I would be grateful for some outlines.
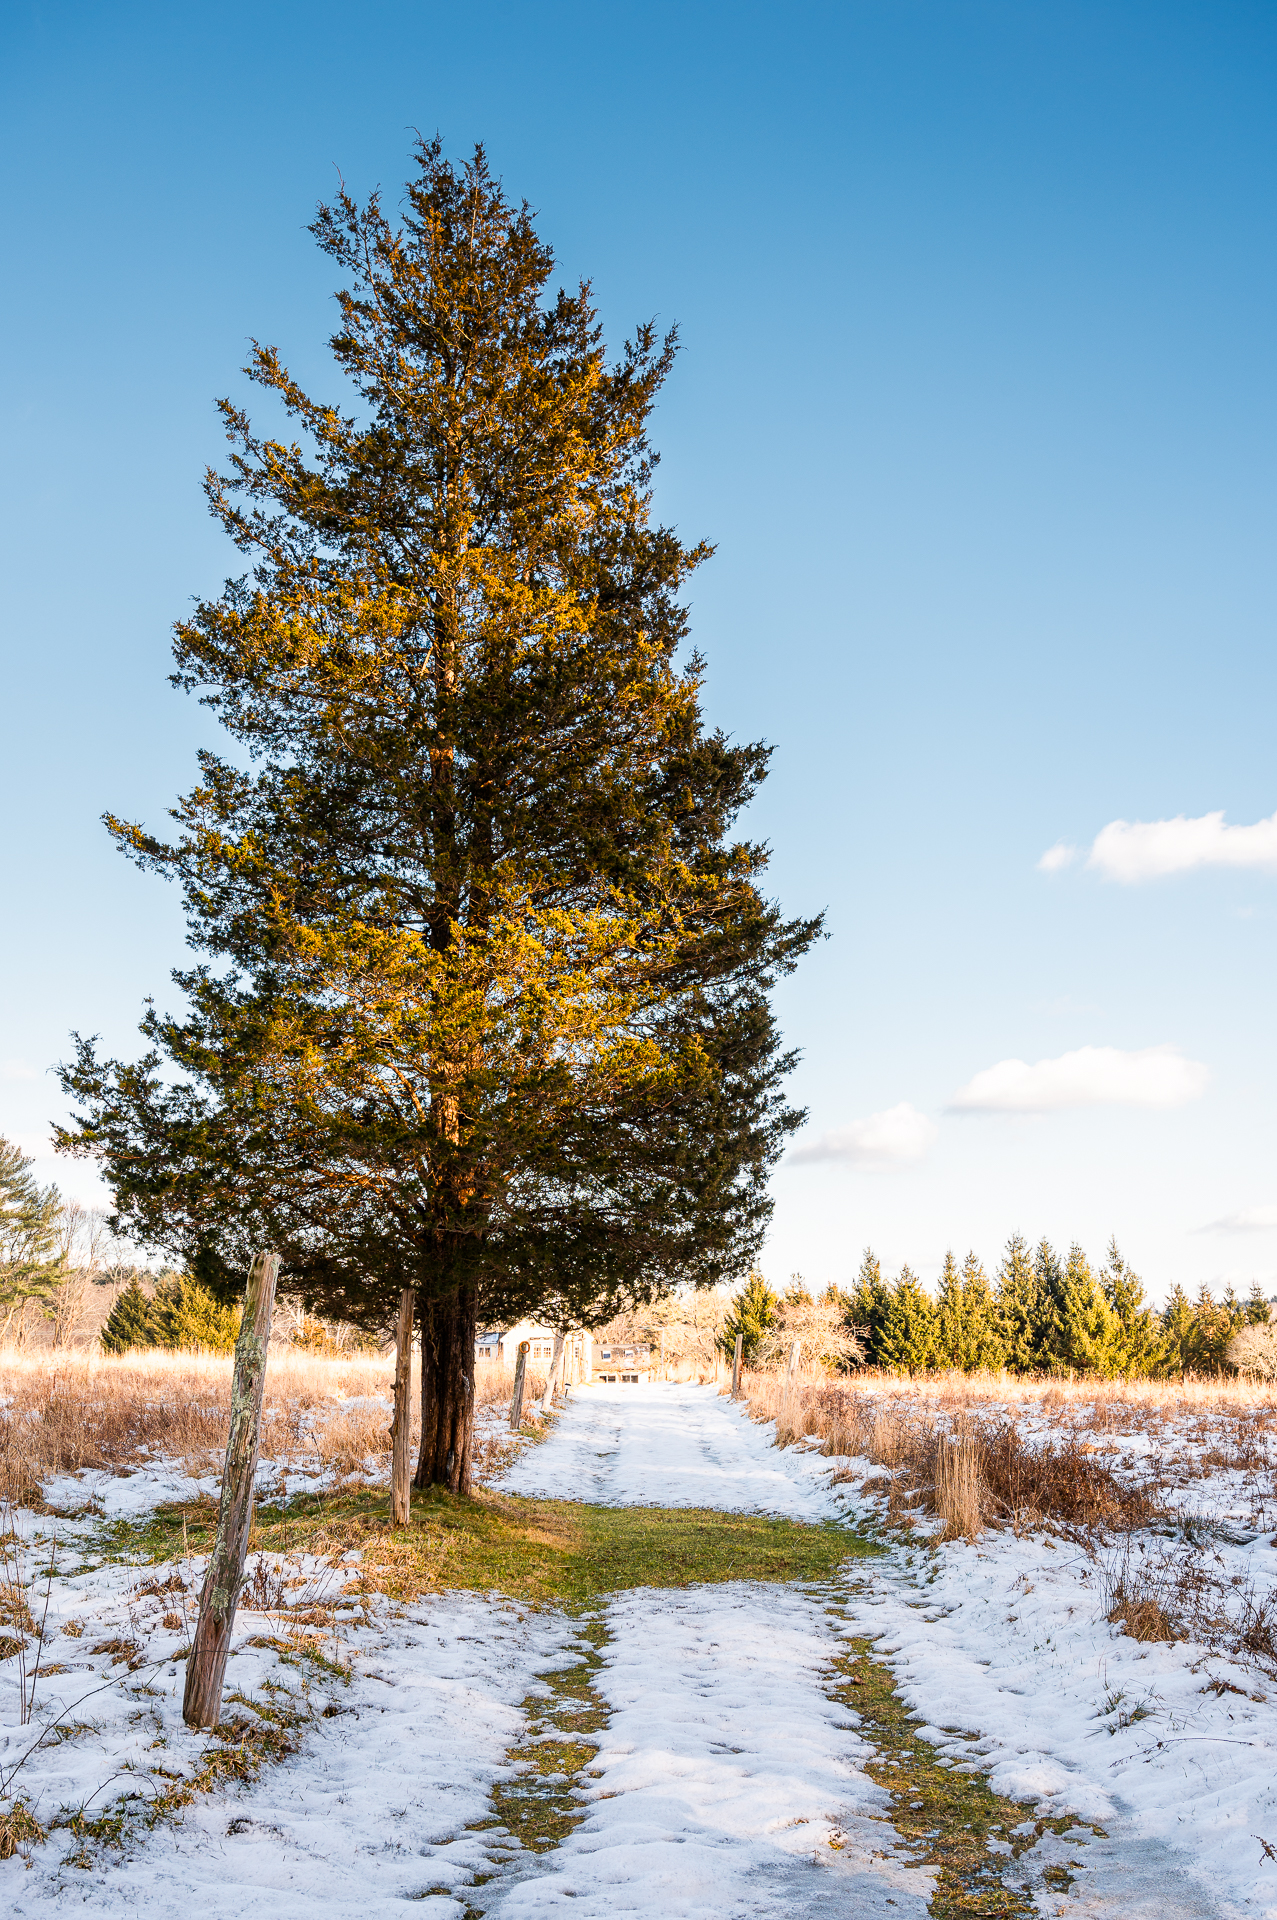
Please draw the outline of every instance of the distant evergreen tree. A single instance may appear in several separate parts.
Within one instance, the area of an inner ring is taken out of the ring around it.
[[[966,1371],[997,1370],[1006,1365],[1006,1350],[1000,1335],[994,1296],[981,1262],[974,1251],[969,1251],[962,1268],[962,1309],[965,1334]]]
[[[728,1358],[734,1357],[735,1340],[738,1333],[742,1335],[742,1365],[752,1365],[766,1337],[776,1323],[779,1298],[758,1271],[751,1271],[744,1287],[736,1297],[726,1317],[717,1344]]]
[[[1179,1282],[1173,1285],[1160,1317],[1160,1326],[1168,1372],[1182,1374],[1192,1369],[1194,1348],[1195,1320],[1193,1308]]]
[[[879,1340],[881,1355],[879,1364],[893,1371],[912,1373],[925,1371],[935,1364],[937,1352],[937,1328],[935,1307],[911,1269],[905,1264],[890,1295],[889,1305]]]
[[[939,1365],[966,1370],[962,1286],[962,1278],[953,1252],[950,1248],[945,1254],[939,1282],[936,1309],[936,1355]]]
[[[171,1350],[229,1352],[235,1347],[241,1319],[240,1308],[221,1305],[212,1294],[189,1275],[173,1273],[163,1277],[157,1286],[150,1316],[155,1333],[155,1343]]]
[[[1271,1318],[1271,1310],[1270,1303],[1259,1280],[1254,1280],[1245,1303],[1246,1320],[1248,1324],[1267,1324]]]
[[[1064,1271],[1050,1243],[1044,1237],[1038,1244],[1033,1257],[1036,1321],[1033,1331],[1034,1366],[1036,1370],[1057,1374],[1066,1372],[1070,1363],[1067,1358],[1064,1322]]]
[[[1121,1364],[1119,1370],[1126,1378],[1145,1378],[1162,1375],[1168,1367],[1167,1343],[1153,1308],[1144,1304],[1142,1282],[1121,1256],[1116,1241],[1112,1236],[1100,1279],[1107,1300],[1117,1317],[1121,1327]]]
[[[1122,1323],[1078,1244],[1073,1243],[1059,1281],[1057,1314],[1060,1328],[1056,1352],[1057,1363],[1071,1371],[1111,1379],[1123,1372],[1124,1350]]]
[[[880,1264],[872,1249],[866,1247],[855,1283],[844,1308],[844,1322],[860,1341],[864,1351],[864,1366],[876,1368],[888,1366],[889,1362],[883,1356],[882,1339],[891,1304],[891,1292],[882,1279]]]
[[[996,1336],[1007,1367],[1018,1373],[1031,1372],[1042,1364],[1038,1348],[1039,1329],[1042,1318],[1038,1278],[1023,1235],[1016,1233],[1010,1237],[997,1275]]]
[[[156,1327],[152,1317],[151,1302],[147,1300],[135,1275],[117,1298],[100,1333],[101,1346],[109,1353],[118,1354],[141,1348],[153,1347],[158,1344]]]

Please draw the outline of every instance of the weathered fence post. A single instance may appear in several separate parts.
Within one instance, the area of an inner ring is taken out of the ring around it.
[[[541,1409],[543,1416],[552,1410],[555,1393],[555,1382],[564,1359],[565,1335],[560,1331],[555,1334],[554,1347]]]
[[[512,1431],[518,1431],[521,1425],[527,1360],[529,1349],[529,1342],[525,1340],[518,1344],[514,1384],[511,1403],[509,1424]]]
[[[391,1522],[394,1527],[410,1524],[411,1471],[410,1466],[410,1383],[412,1340],[416,1298],[415,1289],[403,1288],[401,1296],[396,1332],[396,1357],[392,1422]]]
[[[743,1344],[743,1334],[739,1331],[735,1338],[733,1361],[732,1384],[731,1392],[733,1398],[738,1396],[739,1392]]]
[[[801,1348],[802,1344],[800,1339],[795,1339],[791,1346],[788,1364],[788,1376],[791,1380],[797,1370],[801,1354]]]
[[[254,1476],[258,1456],[266,1361],[280,1256],[263,1252],[255,1255],[248,1279],[234,1361],[230,1427],[215,1541],[201,1595],[198,1623],[188,1659],[183,1705],[184,1722],[194,1728],[211,1728],[218,1724],[223,1683],[252,1517]]]

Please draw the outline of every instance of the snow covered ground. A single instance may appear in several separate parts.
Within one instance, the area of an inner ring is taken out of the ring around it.
[[[741,1920],[754,1913],[904,1916],[926,1912],[933,1876],[902,1858],[855,1714],[827,1697],[829,1663],[847,1633],[871,1636],[949,1762],[989,1771],[994,1787],[1038,1810],[1104,1826],[1034,1850],[1076,1864],[1068,1893],[1036,1887],[1043,1912],[1146,1916],[1277,1915],[1277,1719],[1277,1688],[1249,1657],[1210,1654],[1202,1644],[1140,1644],[1110,1625],[1104,1558],[1047,1533],[934,1544],[919,1534],[849,1566],[836,1612],[827,1591],[743,1583],[620,1594],[607,1606],[596,1687],[610,1714],[584,1786],[586,1817],[562,1846],[536,1856],[490,1822],[492,1787],[513,1777],[531,1730],[520,1704],[582,1648],[581,1624],[552,1609],[457,1593],[412,1606],[352,1605],[316,1639],[317,1660],[281,1661],[270,1615],[240,1612],[227,1690],[305,1707],[297,1751],[244,1787],[216,1790],[118,1853],[97,1847],[90,1866],[67,1865],[68,1830],[0,1865],[0,1906],[22,1916],[88,1903],[105,1915],[231,1914],[258,1900],[275,1913],[370,1914],[408,1898],[457,1920],[467,1907],[507,1920],[559,1913]],[[0,1669],[0,1780],[59,1712],[65,1725],[13,1776],[46,1826],[59,1807],[116,1807],[127,1790],[148,1798],[195,1768],[198,1744],[180,1723],[180,1647],[201,1568],[76,1567],[94,1523],[24,1516],[32,1568],[60,1534],[60,1569],[50,1582],[48,1652],[63,1670],[39,1681],[36,1728],[17,1724],[15,1660]],[[679,1505],[874,1522],[882,1503],[859,1489],[871,1465],[772,1445],[773,1433],[709,1387],[577,1389],[549,1439],[523,1453],[504,1483],[519,1492],[616,1504]],[[1255,1498],[1225,1470],[1191,1489],[1196,1511],[1218,1521],[1204,1550],[1222,1591],[1268,1591],[1277,1567],[1272,1535],[1254,1532]],[[113,1510],[135,1513],[173,1493],[161,1463],[94,1491]],[[336,1589],[352,1569],[292,1563],[269,1568]],[[1148,1441],[1188,1461],[1183,1435]],[[1114,1441],[1133,1462],[1142,1443],[1135,1431]],[[1145,1556],[1183,1550],[1149,1535]]]

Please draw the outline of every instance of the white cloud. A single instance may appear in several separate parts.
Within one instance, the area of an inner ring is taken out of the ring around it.
[[[1218,1232],[1241,1233],[1277,1230],[1277,1206],[1259,1206],[1224,1217],[1193,1230],[1198,1233]]]
[[[1069,865],[1076,859],[1078,850],[1071,844],[1060,841],[1044,852],[1036,864],[1039,871],[1050,873],[1058,871]]]
[[[1041,1113],[1092,1105],[1130,1105],[1164,1109],[1179,1106],[1201,1095],[1209,1076],[1205,1065],[1187,1059],[1175,1046],[1163,1045],[1135,1051],[1088,1046],[1031,1065],[1019,1059],[1006,1059],[981,1072],[956,1093],[949,1104],[951,1111]]]
[[[1225,825],[1223,809],[1197,817],[1178,816],[1172,819],[1149,822],[1112,821],[1098,833],[1086,863],[1111,880],[1131,884],[1206,867],[1221,867],[1277,874],[1277,813],[1252,825]]]
[[[938,1133],[935,1123],[907,1102],[902,1103],[829,1132],[809,1143],[791,1150],[786,1157],[787,1163],[841,1161],[860,1166],[881,1166],[917,1160],[927,1151]]]

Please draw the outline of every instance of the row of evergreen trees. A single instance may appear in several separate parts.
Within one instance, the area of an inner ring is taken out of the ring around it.
[[[935,1369],[990,1370],[1113,1378],[1159,1378],[1224,1372],[1229,1341],[1242,1326],[1270,1321],[1270,1305],[1257,1281],[1244,1302],[1230,1287],[1219,1301],[1205,1285],[1191,1302],[1178,1284],[1161,1311],[1145,1303],[1142,1284],[1111,1240],[1104,1265],[1096,1273],[1076,1243],[1062,1260],[1044,1238],[1033,1251],[1019,1234],[1011,1236],[992,1283],[974,1251],[959,1266],[951,1251],[945,1259],[935,1299],[906,1264],[893,1284],[884,1280],[878,1258],[867,1248],[855,1283],[849,1290],[830,1285],[819,1299],[831,1322],[854,1333],[862,1357],[847,1363],[826,1340],[826,1364],[860,1366],[911,1374]],[[719,1342],[729,1357],[739,1331],[746,1364],[756,1363],[776,1329],[787,1326],[796,1299],[810,1300],[804,1289],[777,1295],[756,1272],[735,1300]]]
[[[159,1276],[151,1299],[144,1292],[136,1270],[117,1298],[100,1333],[101,1344],[107,1352],[117,1354],[137,1349],[162,1348],[171,1350],[228,1352],[233,1349],[239,1332],[240,1308],[221,1305],[211,1292],[188,1275],[169,1271]]]
[[[1242,1325],[1269,1320],[1269,1304],[1257,1282],[1244,1302],[1230,1288],[1218,1302],[1204,1285],[1193,1302],[1177,1284],[1161,1312],[1145,1303],[1142,1283],[1111,1240],[1104,1265],[1096,1273],[1076,1242],[1062,1260],[1044,1238],[1032,1252],[1019,1234],[1012,1236],[991,1284],[975,1252],[959,1266],[952,1253],[946,1255],[935,1301],[906,1265],[893,1285],[884,1281],[877,1257],[867,1248],[854,1286],[848,1292],[830,1288],[829,1297],[864,1343],[864,1365],[910,1373],[935,1368],[985,1369],[1134,1378],[1223,1371],[1228,1341]]]

